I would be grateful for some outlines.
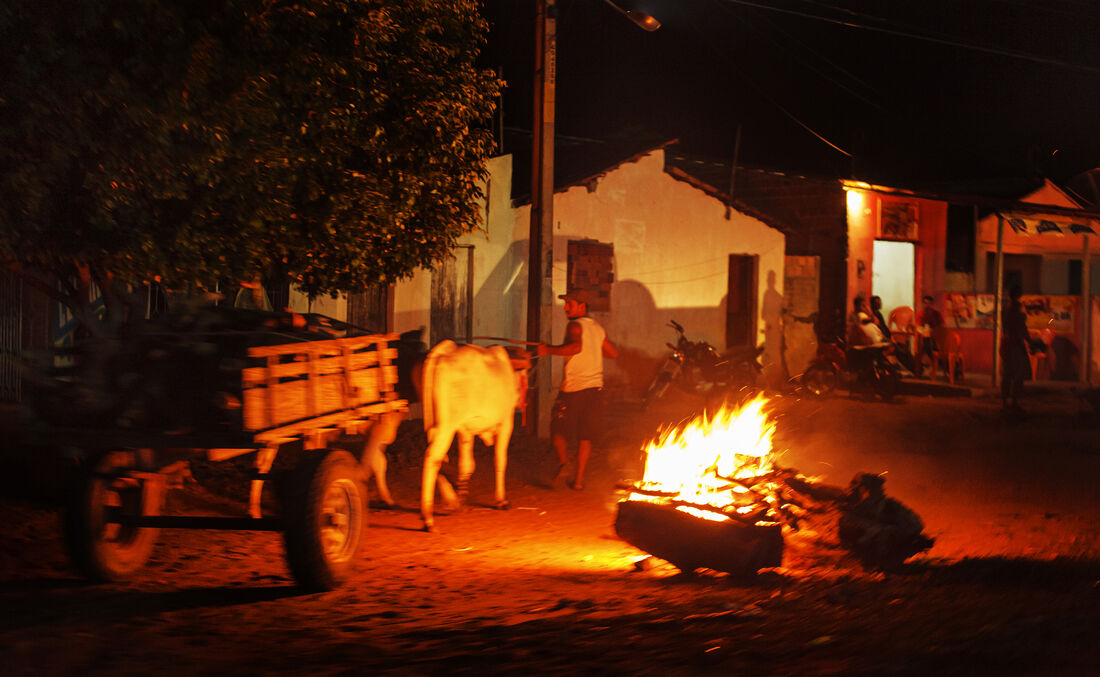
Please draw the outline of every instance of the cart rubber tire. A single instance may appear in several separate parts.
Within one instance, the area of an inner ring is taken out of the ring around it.
[[[114,509],[132,516],[154,516],[159,514],[163,490],[154,483],[127,477],[126,470],[137,469],[136,456],[144,451],[110,451],[91,458],[77,475],[67,495],[62,512],[62,530],[66,549],[70,559],[82,575],[95,582],[109,582],[123,580],[142,568],[148,560],[159,534],[158,528],[128,526],[109,521],[109,510]]]
[[[292,574],[301,587],[317,591],[332,590],[346,580],[353,566],[361,544],[362,530],[367,520],[367,497],[361,467],[350,453],[342,449],[308,453],[302,467],[296,469],[286,507],[284,539],[287,561]]]
[[[813,365],[802,375],[802,384],[805,389],[815,396],[822,397],[831,393],[836,389],[838,378],[838,372],[833,366],[820,364]]]

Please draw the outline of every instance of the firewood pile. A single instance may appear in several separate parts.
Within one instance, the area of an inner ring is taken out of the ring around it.
[[[23,365],[24,379],[30,385],[32,414],[37,421],[49,425],[157,431],[163,433],[205,433],[232,432],[241,428],[241,370],[263,363],[248,357],[248,348],[364,335],[365,331],[323,316],[229,308],[197,303],[181,305],[173,311],[153,319],[128,323],[108,338],[79,338],[73,347],[55,350]]]

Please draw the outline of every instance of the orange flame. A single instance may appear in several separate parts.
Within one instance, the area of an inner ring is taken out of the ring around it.
[[[682,502],[746,514],[759,510],[765,497],[746,488],[754,479],[772,472],[772,438],[775,426],[763,411],[768,399],[759,395],[738,410],[724,406],[710,418],[703,414],[684,426],[664,431],[645,448],[646,462],[644,476],[639,488],[673,495],[662,497],[633,493],[628,499],[657,502]],[[724,520],[728,518],[718,512],[679,505],[679,509],[705,519]]]

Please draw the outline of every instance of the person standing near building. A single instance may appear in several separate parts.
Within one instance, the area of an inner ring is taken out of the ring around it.
[[[1005,413],[1019,417],[1025,413],[1019,403],[1024,381],[1032,376],[1028,346],[1029,334],[1026,323],[1026,314],[1020,301],[1021,289],[1019,285],[1013,285],[1009,293],[1010,300],[1003,310],[1001,319],[1002,329],[1001,342],[999,348],[1002,365],[1002,388],[1003,406]]]
[[[602,326],[588,315],[589,292],[583,289],[569,292],[559,297],[565,301],[564,310],[569,320],[564,341],[561,345],[538,344],[538,355],[556,355],[565,357],[563,376],[551,423],[553,445],[559,459],[560,467],[555,482],[565,476],[568,463],[568,443],[572,437],[577,440],[577,458],[575,475],[567,484],[573,489],[580,490],[584,488],[584,473],[591,454],[592,441],[597,438],[602,426],[603,357],[617,358],[617,349],[608,339]]]
[[[919,342],[920,346],[915,362],[917,369],[917,375],[921,376],[923,359],[927,356],[930,362],[934,359],[938,349],[934,336],[935,329],[944,326],[944,320],[942,315],[934,306],[934,299],[930,294],[922,297],[923,308],[916,316],[916,323],[917,331],[920,336]],[[931,372],[935,375],[936,367],[933,363]]]

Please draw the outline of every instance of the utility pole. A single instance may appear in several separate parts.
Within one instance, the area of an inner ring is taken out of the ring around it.
[[[532,174],[527,312],[527,341],[550,343],[552,297],[553,188],[554,160],[556,60],[556,25],[557,11],[555,0],[536,0],[536,35]],[[543,404],[549,402],[551,372],[549,359],[537,360],[531,373],[528,403],[530,429],[534,435],[543,438],[549,435],[549,417],[543,415]]]
[[[556,29],[557,13],[556,0],[536,0],[536,17],[531,206],[528,263],[527,341],[550,343],[553,300],[552,270],[553,258],[553,223],[555,107],[556,77]],[[534,437],[545,438],[549,436],[550,359],[537,360],[530,374],[528,395],[529,429]],[[657,30],[661,24],[656,18],[644,13],[620,8],[611,0],[603,1],[644,30],[651,32]]]

